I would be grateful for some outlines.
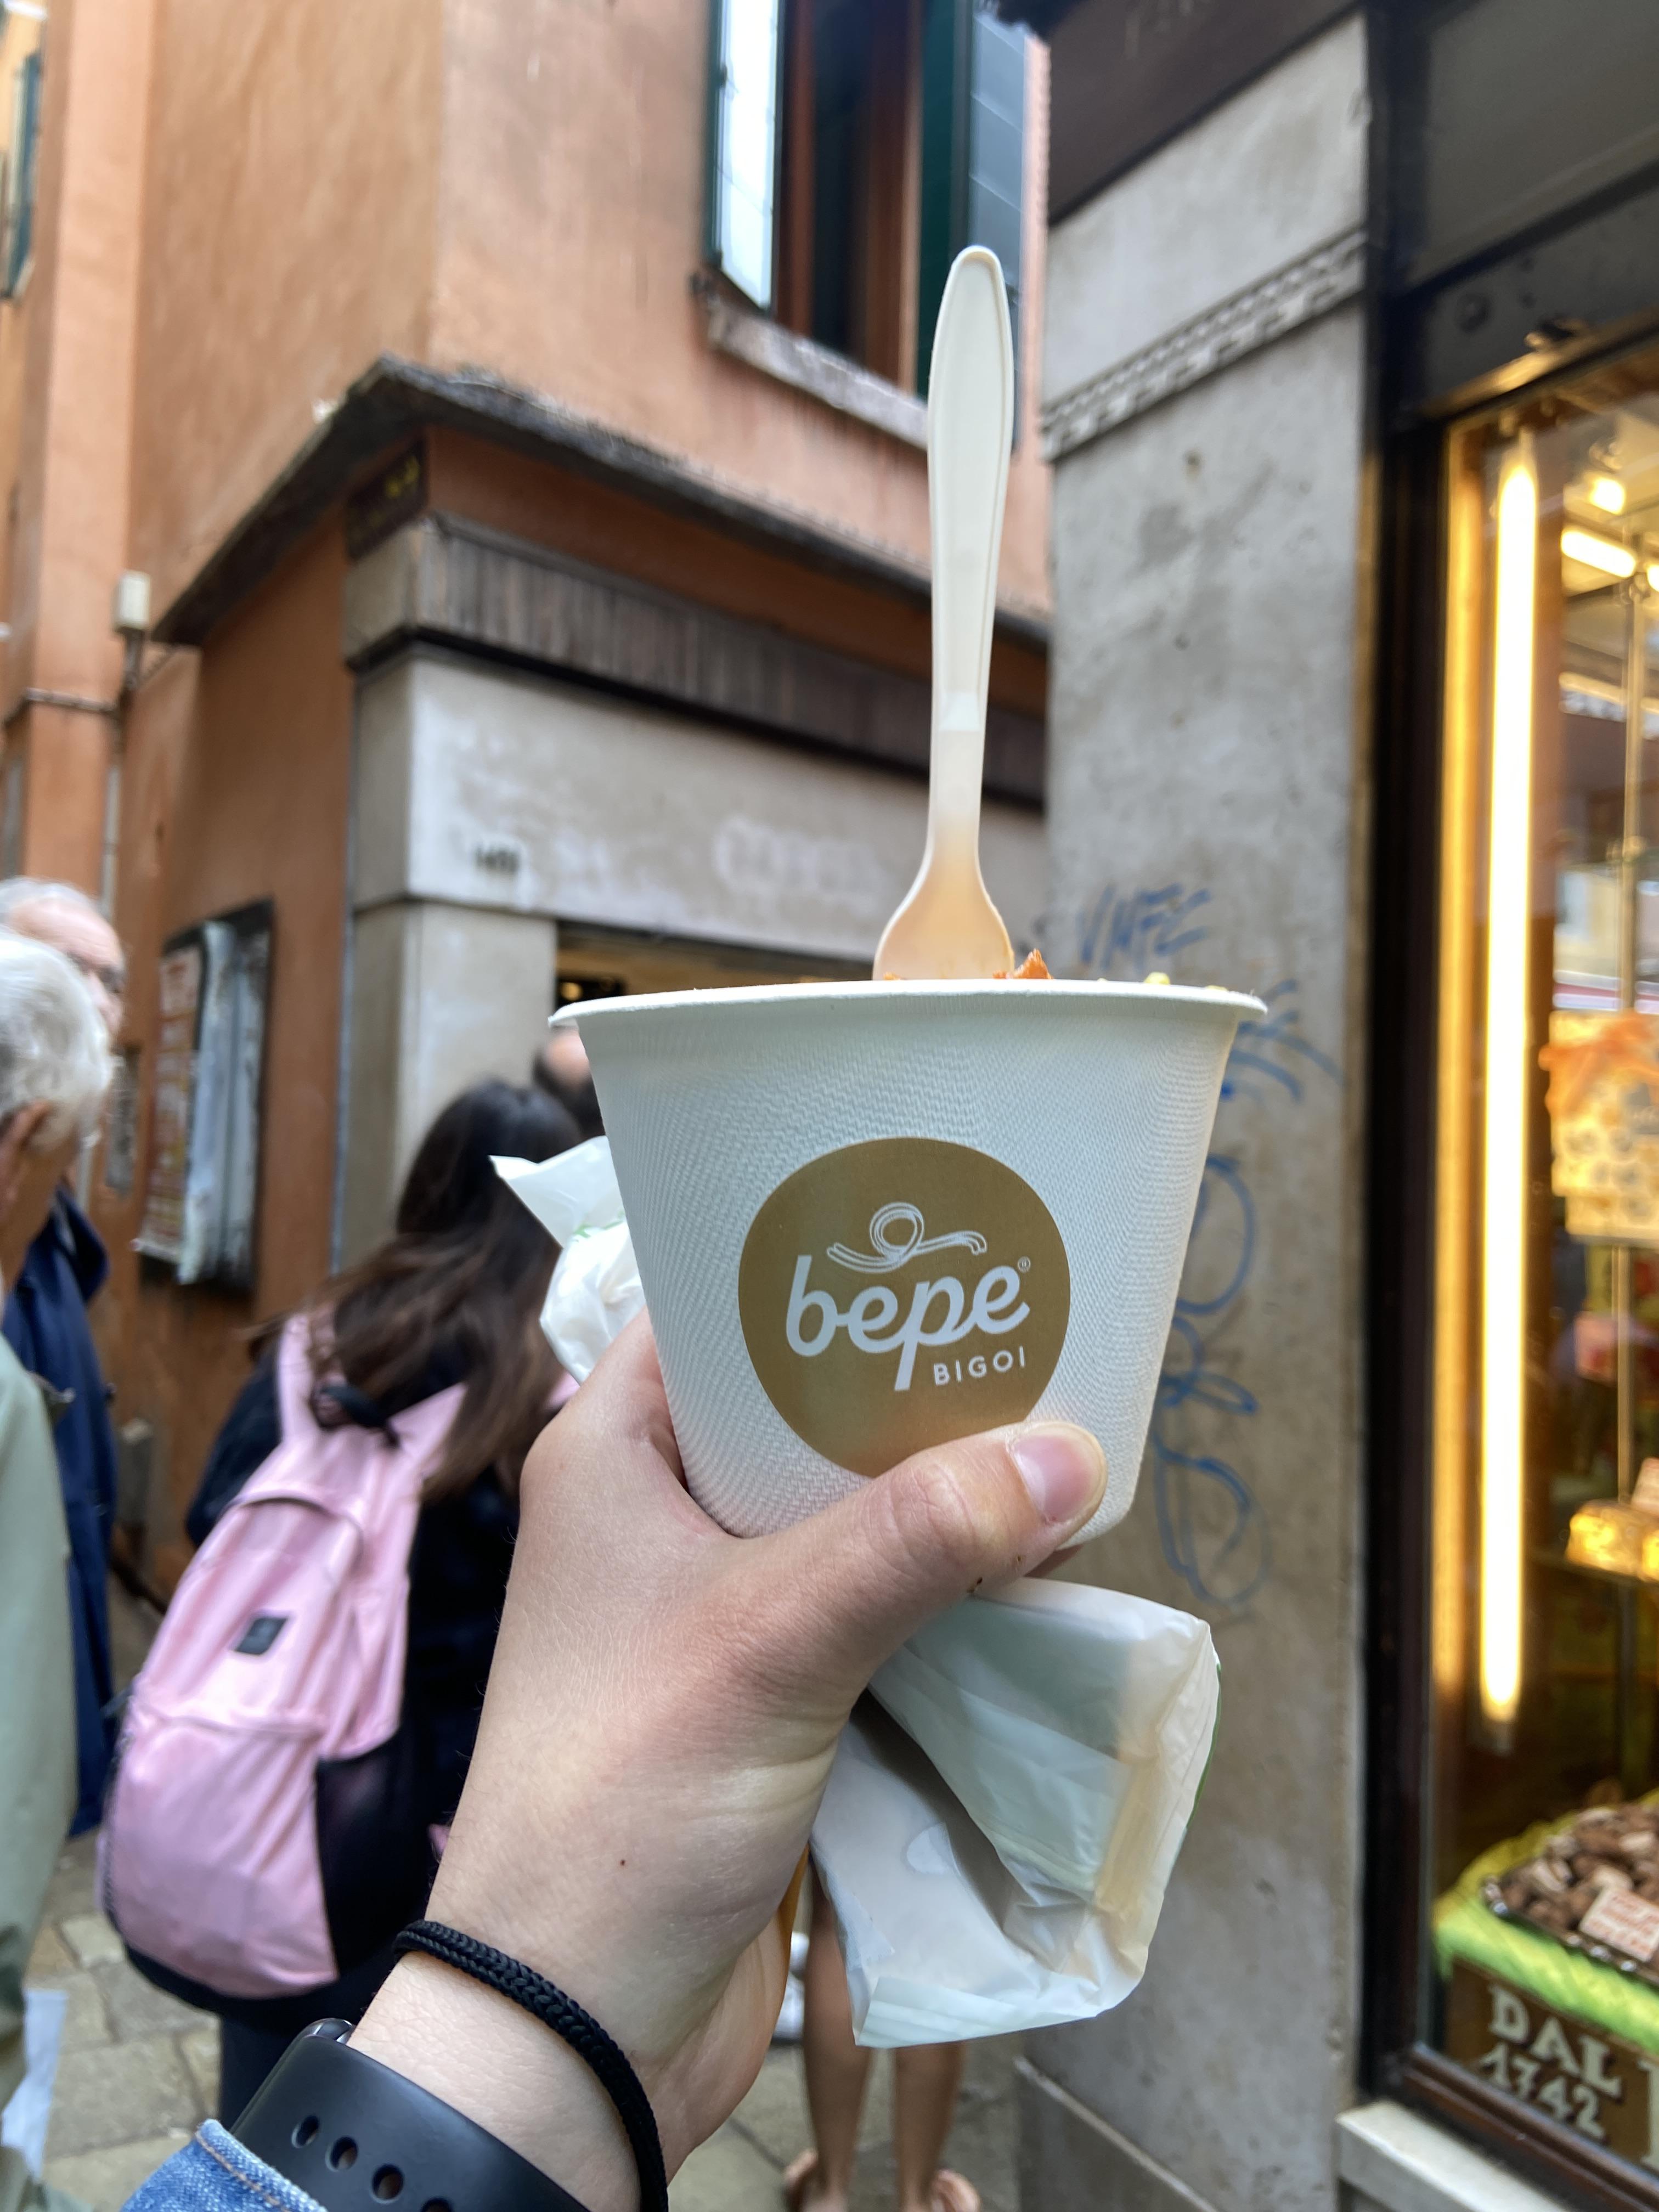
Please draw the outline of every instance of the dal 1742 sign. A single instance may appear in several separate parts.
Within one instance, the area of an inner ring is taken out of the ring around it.
[[[1648,2053],[1598,2027],[1593,2027],[1460,1960],[1455,1966],[1447,2011],[1447,2055],[1494,2087],[1546,2112],[1577,2134],[1652,2171],[1659,2171],[1659,2053]]]

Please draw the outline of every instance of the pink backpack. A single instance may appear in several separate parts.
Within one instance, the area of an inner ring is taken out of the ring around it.
[[[413,1806],[403,1708],[410,1563],[422,1483],[439,1458],[465,1389],[458,1384],[397,1415],[386,1430],[319,1426],[312,1411],[307,1320],[298,1316],[285,1328],[276,1363],[282,1441],[229,1505],[183,1577],[126,1706],[98,1852],[104,1905],[143,1970],[195,2001],[289,1997],[331,1982],[373,1951],[422,1904],[431,1850]]]

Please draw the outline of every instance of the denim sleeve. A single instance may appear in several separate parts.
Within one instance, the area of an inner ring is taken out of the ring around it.
[[[321,2212],[315,2199],[252,2155],[217,2122],[207,2120],[191,2142],[161,2166],[128,2200],[123,2212]]]

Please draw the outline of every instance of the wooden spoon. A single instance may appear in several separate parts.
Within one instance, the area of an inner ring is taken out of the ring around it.
[[[951,270],[939,312],[933,349],[928,409],[928,458],[933,568],[933,703],[929,806],[926,846],[919,875],[881,937],[872,969],[875,978],[988,977],[1012,969],[1014,957],[1006,927],[984,887],[979,860],[979,830],[989,658],[1012,424],[1013,368],[1011,325],[1002,272],[994,253],[976,246],[960,253]]]

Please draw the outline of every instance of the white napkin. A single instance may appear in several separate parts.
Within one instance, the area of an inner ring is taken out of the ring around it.
[[[542,1327],[562,1366],[579,1382],[586,1380],[603,1352],[644,1305],[644,1296],[606,1139],[601,1135],[542,1163],[494,1156],[495,1169],[562,1247],[543,1310]]]
[[[880,1670],[842,1737],[812,1836],[813,1861],[836,1912],[860,2043],[898,2047],[1006,2033],[1094,2016],[1120,2002],[1139,1982],[1166,1887],[1208,1759],[1219,1692],[1213,1644],[1203,1622],[1146,1600],[1085,1587],[1025,1580],[992,1597],[969,1599],[918,1633]],[[564,1246],[544,1310],[544,1327],[565,1366],[580,1380],[643,1301],[606,1140],[601,1138],[538,1166],[497,1161],[516,1193]]]

